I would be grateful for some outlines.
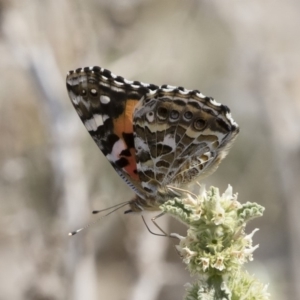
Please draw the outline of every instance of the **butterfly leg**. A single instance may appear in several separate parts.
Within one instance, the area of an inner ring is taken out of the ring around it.
[[[166,237],[168,236],[165,232],[160,229],[160,231],[161,231],[165,234],[159,234],[152,231],[151,230],[146,222],[145,218],[144,217],[143,215],[142,218],[142,219],[148,231],[152,234],[157,236],[161,236]],[[153,219],[150,220],[153,222]]]
[[[152,234],[158,236],[166,237],[171,238],[176,238],[178,237],[171,235],[173,234],[168,234],[156,223],[156,219],[157,219],[165,214],[166,213],[162,213],[152,218],[151,220],[155,226],[159,229],[160,233],[161,231],[162,233],[163,234],[155,233],[152,231],[151,230],[147,224],[143,216],[142,217],[144,223],[148,231]]]
[[[161,213],[158,215],[152,218],[151,219],[151,220],[156,227],[163,233],[161,236],[165,236],[170,237],[170,235],[165,232],[156,222],[155,220],[159,218],[165,214],[164,212],[162,213]]]

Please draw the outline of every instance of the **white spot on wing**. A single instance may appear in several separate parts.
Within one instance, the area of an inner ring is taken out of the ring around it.
[[[124,83],[118,81],[114,81],[115,84],[120,86],[124,86]]]
[[[141,88],[139,87],[141,86],[137,85],[132,84],[131,87],[136,89]]]
[[[136,166],[137,166],[137,169],[141,169],[141,163],[139,161]]]
[[[152,123],[154,120],[154,113],[152,112],[148,112],[146,115],[146,117],[148,121],[148,122]]]
[[[124,92],[124,89],[120,87],[112,86],[110,87],[112,91],[120,92]]]
[[[69,92],[70,96],[70,97],[72,101],[75,105],[78,105],[79,104],[81,100],[79,96],[77,96],[71,91]]]
[[[111,88],[110,87],[110,84],[108,83],[106,83],[102,81],[101,81],[98,83],[102,86]]]
[[[161,89],[165,92],[171,92],[175,89],[171,88],[163,88]]]
[[[87,130],[90,131],[95,131],[97,130],[97,126],[95,120],[92,118],[93,119],[89,119],[84,122],[84,124]]]
[[[124,82],[127,84],[132,84],[133,82],[133,81],[125,79],[124,78]]]
[[[183,95],[186,95],[191,91],[187,90],[183,90],[185,91],[179,90],[179,93]]]
[[[106,155],[107,158],[110,162],[115,163],[120,158],[119,156],[122,151],[126,149],[126,146],[123,140],[119,139],[118,141],[114,143],[112,150],[112,152]]]
[[[103,117],[103,124],[108,118],[109,120],[109,116],[107,115],[103,115],[102,119]]]
[[[228,120],[229,120],[231,124],[237,126],[238,128],[238,125],[233,119],[231,115],[231,113],[226,113],[226,116]]]
[[[176,86],[168,85],[167,84],[167,88],[170,89],[176,89],[177,87]]]
[[[221,103],[219,103],[214,99],[210,99],[210,101],[213,105],[217,106],[221,106]]]
[[[146,182],[142,182],[142,186],[143,188],[148,187],[148,184]]]
[[[142,182],[142,186],[143,188],[147,188],[147,190],[151,190],[151,192],[149,192],[147,191],[148,194],[154,194],[156,192],[157,188],[151,184],[146,182]]]
[[[171,150],[174,150],[176,146],[175,141],[174,135],[168,134],[164,137],[163,144],[166,145],[167,145],[173,149]]]
[[[103,119],[102,115],[98,114],[96,114],[93,116],[97,127],[102,126],[104,122]]]
[[[205,98],[206,96],[200,92],[201,93],[197,93],[196,95],[201,98]]]
[[[102,104],[106,104],[110,102],[110,98],[109,97],[105,95],[101,95],[100,97],[100,101]]]
[[[156,90],[149,90],[149,94],[148,92],[147,95],[153,95],[158,91]]]
[[[148,151],[149,153],[149,145],[143,140],[139,137],[135,137],[134,141],[136,150],[137,151],[137,155],[139,155],[141,151]]]

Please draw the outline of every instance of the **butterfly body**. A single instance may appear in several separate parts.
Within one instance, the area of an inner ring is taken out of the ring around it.
[[[136,198],[129,202],[132,211],[153,210],[159,210],[160,205],[177,194],[170,186],[181,188],[212,173],[226,155],[227,151],[239,132],[239,127],[232,119],[228,108],[196,90],[187,90],[181,87],[175,87],[167,85],[159,86],[125,79],[99,67],[91,67],[68,72],[67,78],[67,87],[70,98],[77,112],[85,126],[98,146],[117,172],[136,193]]]

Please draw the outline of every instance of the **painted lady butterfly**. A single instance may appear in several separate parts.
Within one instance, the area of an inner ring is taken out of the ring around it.
[[[87,67],[69,72],[66,79],[69,96],[81,120],[98,146],[117,172],[136,193],[136,198],[128,202],[131,211],[138,212],[144,210],[159,210],[160,205],[174,196],[174,191],[168,186],[183,187],[190,183],[214,172],[234,141],[239,131],[237,123],[232,119],[229,108],[204,95],[196,90],[188,90],[182,87],[175,87],[167,85],[158,86],[137,81],[130,81],[116,75],[105,69],[98,67]]]

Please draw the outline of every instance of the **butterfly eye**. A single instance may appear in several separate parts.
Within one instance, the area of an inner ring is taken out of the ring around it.
[[[191,120],[193,116],[193,113],[189,111],[188,111],[184,113],[184,118],[188,120]]]
[[[159,107],[157,111],[157,115],[159,119],[164,120],[166,120],[168,116],[168,112],[167,108],[163,107]]]
[[[179,118],[179,112],[175,110],[172,110],[170,114],[170,118],[174,120]]]
[[[97,96],[98,94],[97,90],[93,88],[91,89],[90,90],[90,94],[93,96]]]
[[[198,119],[194,122],[194,126],[196,130],[201,130],[205,127],[206,123],[205,120],[204,120],[200,118]]]

